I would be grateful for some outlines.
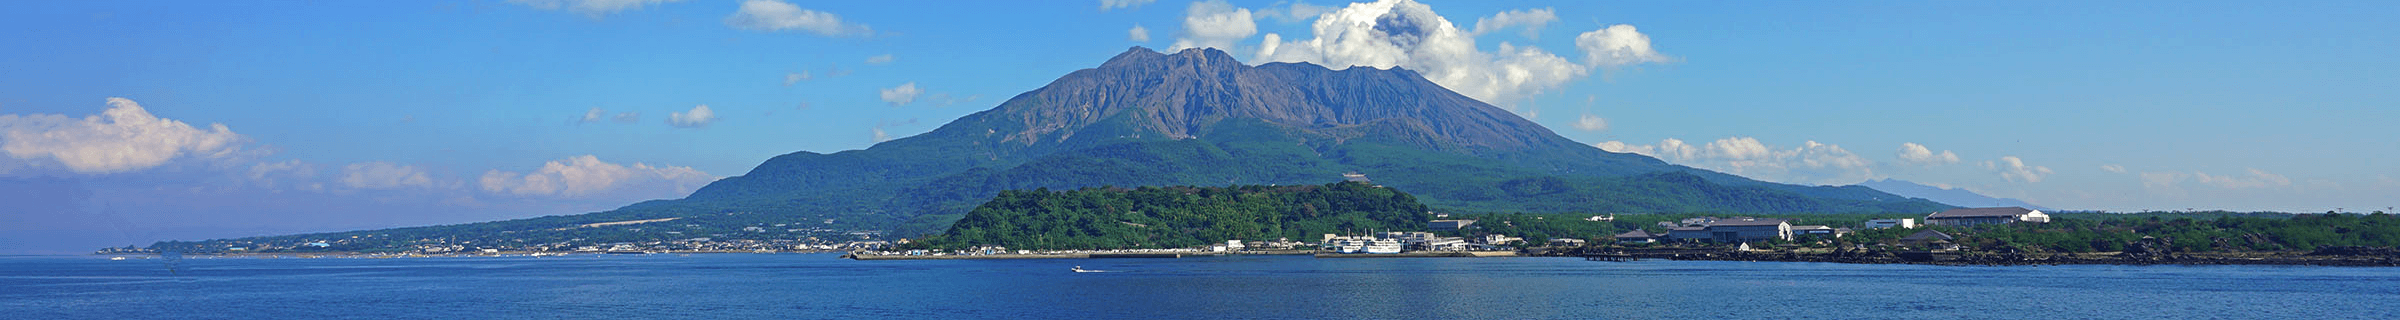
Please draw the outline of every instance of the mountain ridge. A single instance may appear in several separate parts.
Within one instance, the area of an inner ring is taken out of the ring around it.
[[[1407,191],[1436,210],[1460,212],[1918,212],[1948,207],[1857,186],[1804,186],[1772,183],[1669,163],[1639,154],[1609,152],[1572,140],[1500,108],[1458,94],[1406,69],[1349,68],[1334,70],[1308,63],[1242,64],[1216,49],[1188,49],[1168,55],[1137,46],[1096,67],[1073,71],[1045,85],[917,135],[881,142],[864,149],[824,153],[801,151],[772,157],[743,175],[717,180],[681,199],[646,201],[607,211],[409,230],[435,236],[449,229],[505,230],[517,237],[663,239],[698,233],[724,238],[769,236],[723,230],[802,223],[831,229],[888,231],[894,237],[940,232],[969,210],[1005,190],[1154,186],[1309,185],[1334,181],[1344,172],[1364,172],[1380,185]],[[549,230],[592,222],[682,218],[671,236],[657,226],[574,229],[575,237]]]

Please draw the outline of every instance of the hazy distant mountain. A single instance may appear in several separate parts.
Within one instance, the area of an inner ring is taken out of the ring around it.
[[[937,232],[1002,190],[1104,186],[1220,186],[1240,184],[1321,184],[1339,180],[1344,172],[1364,173],[1377,184],[1410,192],[1433,209],[1454,212],[1923,212],[1947,207],[1861,187],[1802,186],[1770,183],[1672,164],[1637,154],[1607,152],[1563,137],[1507,111],[1456,93],[1405,69],[1350,68],[1338,71],[1307,63],[1242,64],[1220,50],[1196,48],[1166,55],[1137,46],[1094,68],[1074,71],[1043,87],[1013,97],[992,109],[971,114],[923,134],[880,143],[865,149],[832,153],[796,152],[771,158],[744,175],[718,180],[684,199],[649,201],[606,212],[399,231],[442,237],[445,229],[509,230],[513,236],[591,239],[668,239],[704,234],[724,239],[769,235],[729,231],[762,225],[889,230],[901,236]],[[677,217],[674,226],[566,227],[589,223]]]
[[[1882,179],[1863,182],[1858,185],[1889,193],[1912,198],[1921,198],[1949,205],[1963,207],[2008,207],[2012,206],[2047,211],[2056,211],[2053,209],[2036,205],[2012,198],[1995,198],[1979,194],[1960,188],[1944,188],[1895,179]]]

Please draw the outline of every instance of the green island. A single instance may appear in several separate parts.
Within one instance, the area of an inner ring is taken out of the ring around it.
[[[963,249],[980,246],[1000,246],[1017,249],[1048,250],[1161,249],[1222,244],[1229,240],[1308,239],[1324,234],[1381,231],[1422,231],[1430,217],[1425,206],[1405,192],[1357,183],[1334,183],[1325,185],[1198,187],[1085,188],[1060,192],[1044,189],[1003,192],[970,212],[943,234],[928,236],[905,247],[917,249]]]

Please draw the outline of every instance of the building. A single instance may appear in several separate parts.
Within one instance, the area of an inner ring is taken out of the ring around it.
[[[1869,220],[1864,223],[1863,227],[1867,229],[1879,229],[1896,227],[1906,229],[1912,229],[1916,227],[1915,219],[1907,218],[1898,218],[1896,219],[1877,219]]]
[[[1524,240],[1518,237],[1514,237],[1498,234],[1489,234],[1482,237],[1482,244],[1497,246],[1506,245],[1517,242],[1521,242]]]
[[[1344,181],[1368,185],[1375,185],[1364,174],[1353,172],[1343,173]]]
[[[1477,220],[1433,220],[1429,222],[1429,228],[1438,231],[1454,231],[1463,229],[1474,224]]]
[[[1929,229],[1915,233],[1900,239],[1901,243],[1908,246],[1931,248],[1945,250],[1953,250],[1957,249],[1957,245],[1953,241],[1954,237],[1938,231]]]
[[[1612,215],[1597,215],[1585,218],[1586,221],[1603,222],[1611,221],[1615,220],[1613,213]]]
[[[1926,225],[1947,226],[1970,226],[1990,224],[2000,224],[2020,222],[2046,223],[2050,220],[2049,216],[2037,210],[2033,210],[2020,207],[1996,207],[1994,208],[1966,208],[1952,209],[1928,215],[1925,219]]]
[[[1743,242],[1773,240],[1792,240],[1792,227],[1787,220],[1779,219],[1726,219],[1716,221],[1706,227],[1710,240],[1722,243]]]
[[[1614,238],[1620,243],[1652,243],[1656,241],[1657,236],[1642,230],[1638,229],[1615,235]]]
[[[1557,239],[1551,239],[1548,244],[1554,247],[1580,247],[1585,245],[1587,241],[1582,239],[1562,238]]]
[[[1851,232],[1851,230],[1846,228],[1835,228],[1827,226],[1817,225],[1806,225],[1802,226],[1791,226],[1792,232],[1794,237],[1805,237],[1809,236],[1822,237],[1838,238]]]
[[[1708,241],[1711,236],[1708,231],[1707,227],[1676,227],[1670,228],[1664,238],[1669,241],[1685,242],[1702,241]]]

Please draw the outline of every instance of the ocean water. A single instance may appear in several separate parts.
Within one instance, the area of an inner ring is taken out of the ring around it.
[[[548,319],[1711,319],[1736,318],[1885,319],[2162,318],[2400,319],[2400,268],[2265,266],[2035,266],[1967,267],[1809,263],[1684,261],[1592,262],[1569,258],[1466,258],[1318,259],[1305,256],[1262,256],[1147,259],[848,261],[831,254],[662,254],[546,257],[377,259],[183,259],[171,269],[159,260],[113,260],[84,256],[0,257],[0,318],[13,319]],[[1074,266],[1110,272],[1072,273]]]

